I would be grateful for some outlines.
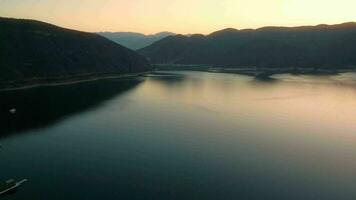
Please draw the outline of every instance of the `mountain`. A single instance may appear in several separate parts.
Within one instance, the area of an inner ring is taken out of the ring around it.
[[[198,34],[189,36],[177,35],[167,37],[145,48],[139,50],[138,52],[147,57],[152,63],[159,64],[195,64],[210,65],[222,67],[310,67],[322,68],[351,67],[356,67],[356,23],[346,23],[335,25],[326,25],[295,27],[266,27],[258,29],[250,29],[240,30],[228,28],[208,35],[200,35]]]
[[[161,32],[156,34],[150,35],[145,35],[140,33],[126,32],[100,32],[98,34],[107,38],[111,40],[128,48],[135,50],[143,48],[150,45],[155,42],[168,36],[175,35],[174,33],[166,32]]]
[[[95,34],[66,29],[38,21],[21,19],[0,18],[0,87],[9,87],[10,83],[14,85],[22,85],[35,84],[43,82],[59,82],[70,79],[72,80],[92,78],[103,76],[143,72],[149,70],[150,66],[146,59],[135,52],[119,45],[101,36]]]

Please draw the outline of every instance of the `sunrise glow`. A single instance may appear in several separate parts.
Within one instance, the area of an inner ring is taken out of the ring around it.
[[[269,25],[282,26],[312,25],[324,23],[329,24],[341,23],[351,21],[356,21],[356,12],[353,11],[356,6],[356,1],[352,0],[334,0],[328,1],[316,0],[199,0],[114,0],[0,0],[0,16],[35,19],[52,23],[62,26],[87,31],[133,31],[147,33],[153,33],[161,31],[170,31],[180,33],[208,33],[220,29],[230,27],[241,29],[244,28],[255,28]]]

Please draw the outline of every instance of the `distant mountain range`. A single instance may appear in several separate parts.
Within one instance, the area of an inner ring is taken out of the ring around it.
[[[145,35],[140,33],[126,32],[99,32],[98,34],[107,38],[119,44],[131,49],[135,50],[143,48],[148,46],[159,40],[160,40],[168,36],[175,35],[174,33],[168,32],[161,32],[156,34],[150,35]]]
[[[43,83],[93,78],[103,76],[109,76],[122,74],[143,72],[149,70],[150,66],[146,59],[135,52],[119,45],[103,37],[96,34],[76,31],[63,28],[37,21],[20,19],[0,18],[0,87],[13,87]]]
[[[226,29],[207,35],[196,34],[184,36],[166,32],[149,36],[132,33],[100,33],[107,37],[116,38],[125,38],[129,41],[134,41],[134,38],[141,38],[134,48],[154,42],[150,45],[135,52],[97,34],[83,32],[62,28],[54,25],[32,20],[4,18],[0,18],[0,88],[9,88],[48,83],[56,83],[100,78],[119,75],[145,72],[152,69],[149,63],[158,64],[206,65],[210,66],[236,68],[295,68],[299,67],[332,69],[349,68],[356,68],[356,23],[347,23],[335,25],[326,25],[295,27],[266,27],[258,29],[246,29],[242,30]]]
[[[242,30],[230,29],[226,29],[207,35],[202,35],[198,34],[189,36],[177,35],[167,37],[149,46],[139,50],[138,52],[147,57],[152,63],[159,64],[196,64],[209,65],[223,67],[265,67],[269,68],[276,67],[312,67],[323,68],[356,67],[356,23],[345,23],[336,25],[326,25],[295,27],[266,27],[258,29],[248,29]]]

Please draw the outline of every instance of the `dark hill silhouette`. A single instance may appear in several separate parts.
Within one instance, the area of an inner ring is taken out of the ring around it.
[[[161,32],[156,34],[148,35],[143,34],[139,33],[127,32],[99,32],[98,34],[103,36],[119,44],[131,49],[135,50],[143,48],[148,46],[155,42],[168,36],[175,35],[174,33],[168,32]]]
[[[205,36],[184,36],[182,35],[170,36],[138,51],[140,53],[150,59],[153,64],[199,64],[223,67],[306,67],[326,68],[351,67],[356,66],[356,23],[351,22],[337,25],[327,25],[292,27],[266,27],[258,29],[247,29],[243,30],[227,29],[215,32]]]
[[[58,82],[69,79],[74,80],[79,77],[83,79],[101,76],[143,72],[149,70],[150,67],[146,59],[135,52],[119,45],[103,37],[96,34],[76,31],[63,28],[37,21],[20,19],[0,18],[0,87],[15,87],[23,85],[47,82]]]

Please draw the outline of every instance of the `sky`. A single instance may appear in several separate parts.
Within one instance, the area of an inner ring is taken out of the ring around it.
[[[356,21],[356,0],[0,0],[0,16],[7,17],[34,19],[51,23],[64,27],[90,32],[109,31],[124,31],[139,32],[149,34],[164,31],[168,31],[185,34],[192,33],[201,33],[205,34],[225,28],[235,28],[239,29],[250,28],[257,28],[265,26],[292,26],[326,24],[334,24],[353,21]]]

